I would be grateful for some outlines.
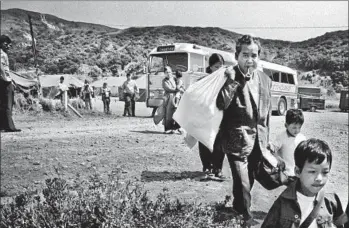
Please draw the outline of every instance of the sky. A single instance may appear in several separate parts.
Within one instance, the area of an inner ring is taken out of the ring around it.
[[[328,32],[348,29],[348,1],[10,1],[1,1],[1,9],[18,8],[53,15],[66,20],[100,24],[118,28],[137,27],[169,25],[197,27],[218,27],[241,34],[250,34],[258,37],[270,39],[277,39],[291,41],[301,41],[320,36]]]

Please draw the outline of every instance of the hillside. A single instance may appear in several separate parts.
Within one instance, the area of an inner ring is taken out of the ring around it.
[[[31,14],[38,52],[38,64],[41,71],[45,73],[84,73],[96,77],[103,75],[118,75],[122,70],[135,71],[142,69],[146,62],[146,58],[151,49],[161,44],[176,42],[188,42],[227,51],[235,49],[235,42],[241,34],[214,27],[187,27],[171,26],[149,27],[135,27],[122,30],[95,24],[67,21],[57,17],[18,9],[1,10],[1,34],[8,34],[14,41],[14,47],[11,53],[11,67],[15,70],[27,69],[34,66],[28,19]],[[263,48],[261,59],[286,65],[301,71],[306,71],[317,69],[323,75],[329,75],[336,81],[348,86],[348,30],[328,33],[321,36],[300,42],[295,42],[267,39],[261,39]]]

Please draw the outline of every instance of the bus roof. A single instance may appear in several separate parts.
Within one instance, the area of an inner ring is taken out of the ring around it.
[[[262,60],[260,60],[259,63],[262,68],[266,68],[272,70],[274,70],[286,73],[292,74],[296,74],[298,73],[294,70],[288,67],[273,63],[264,61]]]
[[[208,56],[212,55],[213,53],[217,53],[221,55],[226,62],[236,63],[235,56],[235,52],[222,51],[217,49],[210,48],[194,44],[188,43],[173,43],[171,44],[158,46],[151,51],[149,55],[159,54],[176,52],[191,53],[195,53],[203,55]]]

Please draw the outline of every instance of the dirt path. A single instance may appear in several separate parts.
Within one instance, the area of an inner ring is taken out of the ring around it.
[[[131,118],[121,116],[123,103],[117,102],[112,102],[112,115],[106,116],[102,114],[86,115],[81,119],[75,116],[67,117],[44,114],[40,116],[15,115],[15,120],[17,127],[22,128],[24,132],[1,134],[1,193],[8,196],[24,191],[34,189],[43,185],[45,179],[56,175],[54,167],[58,167],[64,179],[73,179],[77,173],[81,173],[83,177],[93,172],[93,167],[105,176],[117,167],[121,167],[123,171],[123,178],[132,180],[143,184],[153,198],[164,188],[168,188],[170,194],[174,198],[206,204],[214,202],[223,201],[225,196],[231,194],[232,181],[221,182],[201,182],[197,180],[201,173],[201,164],[196,146],[193,150],[188,149],[183,142],[183,135],[162,135],[162,125],[155,126],[150,116],[151,109],[146,109],[144,103],[137,103],[136,113],[139,117]],[[327,189],[337,191],[345,207],[348,200],[348,114],[337,112],[319,112],[315,113],[305,112],[305,123],[303,127],[303,132],[308,138],[315,137],[327,140],[334,154],[333,166],[329,183]],[[284,188],[268,191],[256,183],[252,191],[253,199],[252,209],[258,223],[255,227],[260,227],[260,223],[273,202]],[[284,117],[272,116],[271,123],[271,140],[279,132],[284,130]],[[229,166],[225,158],[224,165],[224,175],[231,177]],[[96,109],[101,110],[101,104],[97,100]]]

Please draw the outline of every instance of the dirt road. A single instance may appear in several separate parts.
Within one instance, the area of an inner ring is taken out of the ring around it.
[[[214,202],[223,201],[225,196],[231,194],[232,180],[222,182],[203,182],[197,181],[202,169],[197,147],[190,151],[183,142],[183,135],[164,135],[162,125],[155,126],[150,115],[152,110],[146,108],[144,103],[137,103],[136,112],[137,117],[122,117],[123,103],[112,101],[111,106],[113,114],[108,116],[101,113],[90,115],[85,114],[84,118],[80,119],[72,113],[70,117],[64,117],[58,114],[53,115],[43,114],[36,116],[18,114],[14,116],[16,126],[24,130],[19,133],[1,133],[1,195],[10,196],[26,190],[36,189],[43,185],[45,179],[56,175],[54,167],[59,165],[60,174],[66,179],[73,179],[78,172],[84,177],[92,172],[94,166],[104,177],[117,167],[121,167],[123,171],[123,178],[128,179],[142,183],[153,198],[166,187],[174,198],[206,204]],[[305,111],[305,122],[303,128],[303,132],[308,138],[315,137],[327,140],[333,152],[334,158],[330,180],[327,186],[328,190],[337,192],[345,207],[348,200],[348,114],[330,111],[312,113]],[[252,189],[253,201],[252,209],[258,223],[255,227],[260,227],[260,223],[273,202],[284,187],[269,192],[256,183]],[[284,117],[272,116],[271,121],[271,140],[279,132],[284,130]],[[225,158],[223,174],[231,178],[229,166]],[[103,110],[99,99],[94,106],[99,110]]]

